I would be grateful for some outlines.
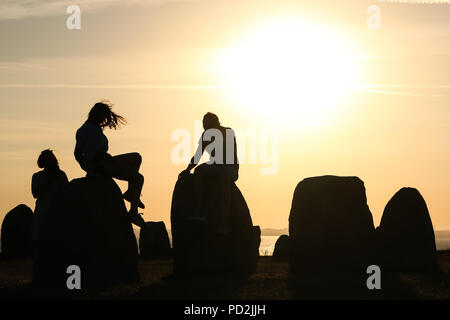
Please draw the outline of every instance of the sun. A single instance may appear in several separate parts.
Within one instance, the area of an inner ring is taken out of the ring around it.
[[[216,63],[221,79],[228,91],[234,105],[268,120],[282,122],[284,126],[288,121],[301,125],[319,124],[328,121],[343,103],[357,81],[359,69],[357,55],[349,40],[332,29],[305,21],[299,18],[283,18],[266,22],[247,33],[229,47],[221,51]]]

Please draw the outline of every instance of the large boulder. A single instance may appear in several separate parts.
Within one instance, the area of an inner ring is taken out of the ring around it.
[[[359,178],[355,177],[322,176],[304,179],[297,186],[294,193],[289,220],[289,229],[291,249],[290,262],[290,273],[331,273],[335,272],[352,273],[365,272],[371,260],[371,253],[374,230],[373,218],[367,204],[364,183]]]
[[[111,178],[91,177],[72,180],[63,190],[42,221],[41,236],[33,273],[33,281],[37,286],[66,289],[67,269],[68,265],[76,265],[80,267],[82,288],[102,287],[138,281],[139,277],[137,266],[137,244],[122,196],[121,190]]]
[[[289,260],[290,252],[290,240],[288,235],[281,235],[277,240],[274,247],[274,251],[272,256],[272,260],[275,261],[287,261]]]
[[[434,230],[427,206],[423,198],[417,189],[411,188],[401,188],[389,201],[384,210],[380,225],[376,230],[378,255],[382,270],[408,272],[430,272],[438,270]]]
[[[140,254],[142,258],[147,259],[166,259],[171,257],[171,250],[169,237],[164,222],[160,221],[161,222],[146,222],[144,226],[140,228],[139,240],[139,244]]]
[[[234,182],[228,183],[231,190],[231,207],[229,215],[229,234],[222,235],[215,232],[217,220],[217,210],[207,203],[218,203],[210,199],[217,199],[217,190],[213,185],[218,181],[209,181],[211,185],[207,194],[203,195],[204,206],[208,207],[207,216],[201,216],[195,209],[195,201],[194,174],[180,177],[176,183],[172,199],[171,220],[172,239],[174,252],[174,274],[217,273],[249,273],[254,272],[259,255],[260,235],[260,228],[253,226],[249,209],[242,194]]]
[[[32,257],[32,229],[33,211],[27,206],[23,204],[20,204],[5,215],[1,228],[1,241],[2,257],[6,259],[27,259]]]

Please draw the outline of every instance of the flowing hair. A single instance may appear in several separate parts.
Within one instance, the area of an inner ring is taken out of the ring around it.
[[[102,101],[95,104],[90,111],[88,116],[88,120],[98,125],[103,128],[108,127],[111,129],[118,129],[121,125],[125,125],[127,122],[125,118],[117,114],[112,111],[112,103],[106,101]]]

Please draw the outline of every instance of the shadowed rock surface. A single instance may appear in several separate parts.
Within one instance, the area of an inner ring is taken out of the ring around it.
[[[166,259],[171,257],[171,250],[169,237],[164,222],[160,221],[161,222],[146,222],[144,227],[140,228],[139,240],[139,244],[140,254],[142,258],[147,259]]]
[[[367,205],[364,183],[359,178],[355,177],[322,176],[304,179],[297,186],[294,193],[289,220],[289,233],[291,242],[290,273],[341,272],[365,272],[367,266],[371,264],[371,252],[374,233],[374,227],[372,215]]]
[[[380,225],[376,230],[377,236],[377,245],[378,253],[382,270],[398,271],[405,272],[430,272],[438,270],[434,230],[427,206],[425,201],[418,190],[413,188],[402,188],[393,196],[387,204],[384,210]]]
[[[195,204],[194,175],[191,174],[177,180],[173,195],[171,213],[171,225],[174,254],[174,274],[180,274],[226,272],[239,272],[248,273],[254,271],[259,254],[260,236],[260,228],[253,226],[249,210],[243,195],[234,183],[229,183],[232,190],[231,198],[230,231],[229,235],[221,235],[214,232],[216,225],[216,215],[215,210],[210,208],[206,217],[198,217],[194,211]],[[211,203],[211,199],[217,198],[214,181],[210,181],[212,185],[207,194],[203,198],[205,202]]]
[[[42,233],[34,268],[33,282],[38,286],[65,289],[67,277],[66,270],[68,265],[78,265],[81,270],[82,288],[109,286],[120,283],[136,282],[139,277],[137,267],[137,243],[130,223],[127,216],[127,212],[120,189],[112,179],[93,177],[72,180],[63,190],[59,199],[54,203],[42,224]]]
[[[20,204],[5,215],[1,228],[1,238],[2,258],[9,259],[22,259],[31,258],[32,254],[32,227],[33,211],[27,206],[23,204]]]
[[[281,235],[277,240],[274,247],[273,258],[274,261],[287,261],[289,260],[290,250],[290,240],[288,235]]]

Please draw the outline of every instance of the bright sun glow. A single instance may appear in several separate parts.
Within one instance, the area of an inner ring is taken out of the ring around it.
[[[326,122],[344,101],[358,77],[358,59],[348,40],[330,29],[313,24],[304,22],[300,19],[280,19],[266,23],[247,34],[234,45],[223,51],[217,64],[226,86],[230,89],[234,104],[253,113],[257,113],[266,119],[284,121],[288,120],[303,125],[314,124]]]

